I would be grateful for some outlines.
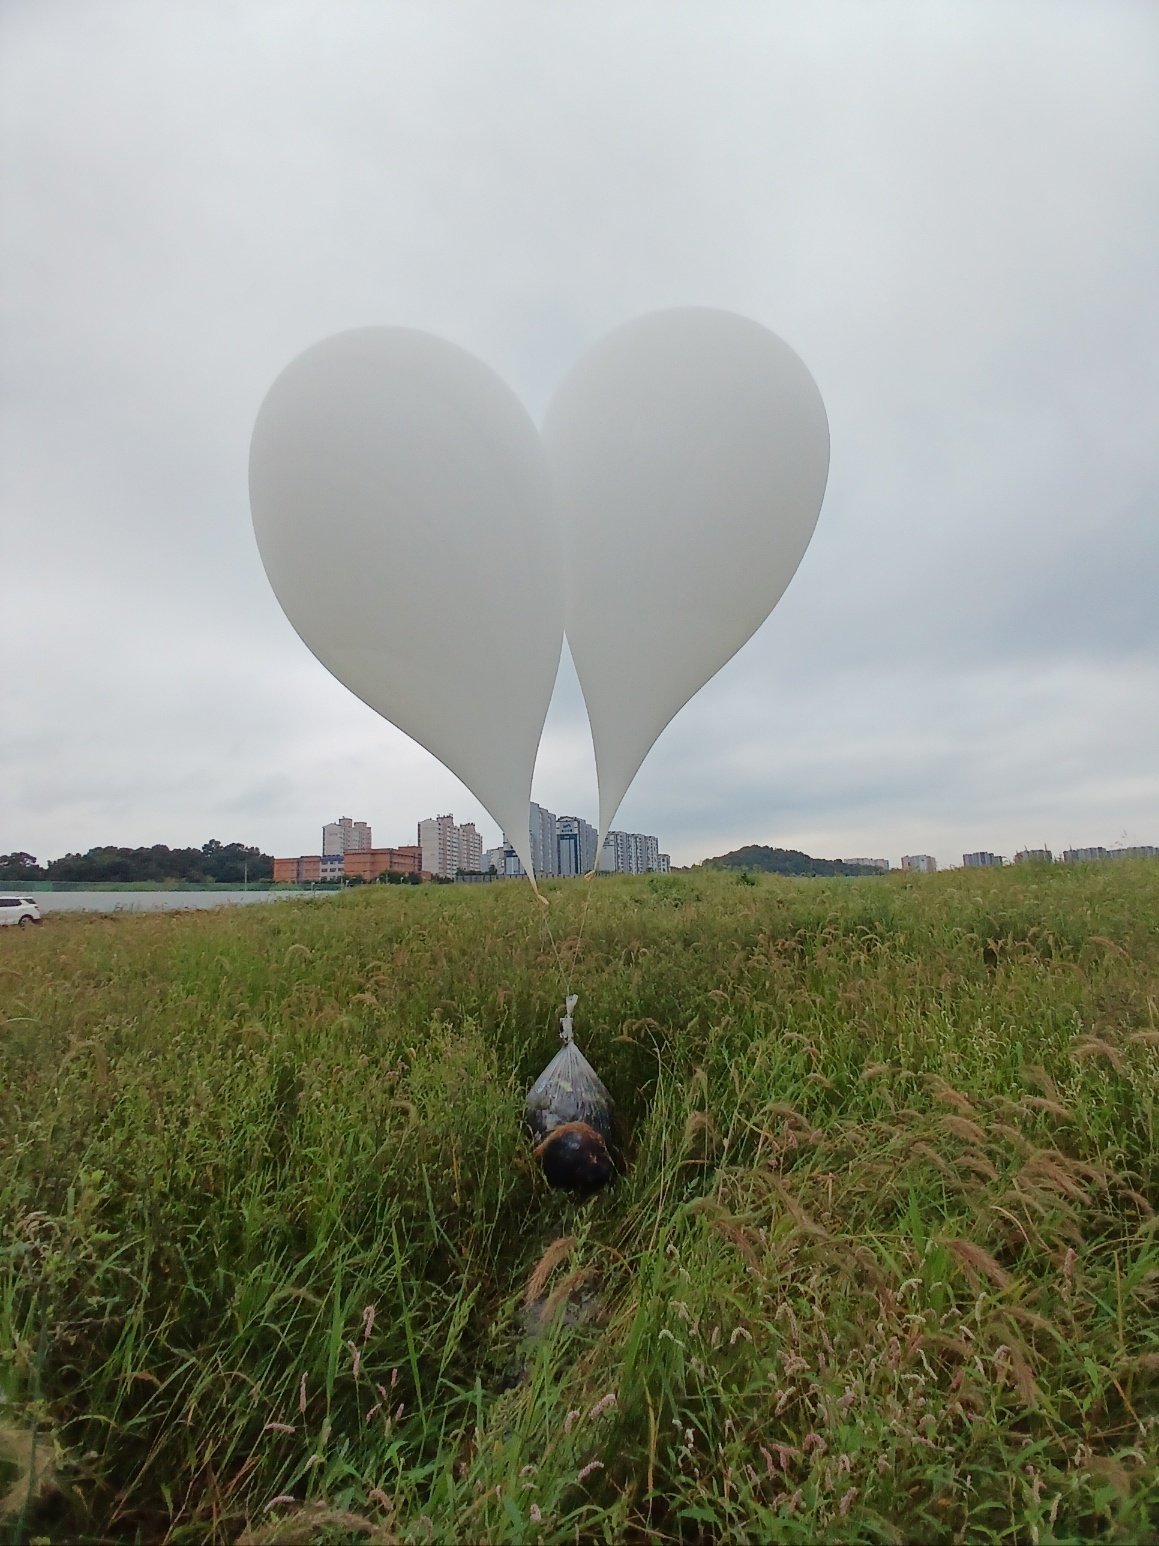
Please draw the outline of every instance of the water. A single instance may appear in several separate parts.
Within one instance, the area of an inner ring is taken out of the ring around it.
[[[318,893],[302,890],[273,892],[218,889],[211,891],[149,890],[129,891],[84,891],[56,892],[32,891],[25,893],[34,899],[43,915],[56,912],[79,910],[105,912],[142,912],[202,909],[280,901],[284,898],[299,898],[337,894],[330,892]]]

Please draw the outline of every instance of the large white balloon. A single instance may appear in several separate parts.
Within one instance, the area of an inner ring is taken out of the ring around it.
[[[528,826],[532,772],[561,651],[563,619],[560,549],[549,478],[538,432],[515,396],[487,367],[457,346],[415,330],[380,327],[345,332],[317,344],[295,359],[274,382],[257,416],[250,453],[250,496],[255,532],[266,573],[288,619],[319,660],[357,696],[425,747],[467,785],[506,833],[532,874]]]
[[[562,384],[548,412],[542,434],[555,485],[565,553],[567,581],[566,632],[591,721],[598,779],[601,840],[649,749],[676,712],[737,651],[772,610],[798,567],[816,524],[827,480],[830,439],[819,389],[798,356],[774,334],[746,317],[699,307],[650,314],[614,330],[584,357]]]

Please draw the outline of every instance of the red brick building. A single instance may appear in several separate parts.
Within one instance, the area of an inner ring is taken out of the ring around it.
[[[310,855],[286,858],[275,858],[273,862],[273,879],[275,883],[296,885],[313,884],[323,881],[339,881],[356,877],[368,882],[377,880],[384,873],[391,872],[403,875],[417,875],[424,879],[430,878],[422,871],[422,848],[417,845],[406,845],[398,848],[388,847],[347,852],[343,855]]]
[[[361,852],[346,852],[345,857],[345,872],[347,880],[356,876],[371,882],[387,872],[409,875],[422,875],[422,849],[415,844],[398,848],[374,848]]]

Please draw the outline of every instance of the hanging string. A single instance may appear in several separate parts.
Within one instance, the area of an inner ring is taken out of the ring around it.
[[[563,957],[550,922],[550,909],[544,896],[536,889],[536,897],[545,904],[541,918],[554,953],[564,990],[565,1011],[561,1026],[561,1037],[567,1041],[571,1040],[571,1015],[579,996],[572,993],[572,981],[578,960],[593,892],[596,872],[594,868],[583,878],[588,888],[572,950],[570,964],[565,966]]]
[[[596,871],[594,867],[584,878],[587,888],[587,894],[581,916],[580,925],[576,938],[571,970],[573,974],[577,964],[588,914],[594,889]]]
[[[560,976],[564,989],[565,997],[570,994],[570,974],[564,965],[563,959],[550,922],[550,908],[545,908],[540,915],[543,927],[552,946]],[[541,895],[540,900],[547,901]]]

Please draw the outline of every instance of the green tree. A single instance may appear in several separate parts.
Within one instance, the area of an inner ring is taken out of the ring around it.
[[[269,880],[272,876],[273,858],[252,846],[211,840],[201,848],[171,849],[164,843],[135,849],[107,846],[94,848],[83,854],[70,853],[50,862],[45,873],[50,880],[97,883],[136,882],[203,884],[207,882],[234,885],[247,881]]]
[[[29,880],[43,878],[45,871],[38,865],[36,857],[24,851],[16,851],[5,855],[0,855],[0,886],[7,888],[19,887]]]

